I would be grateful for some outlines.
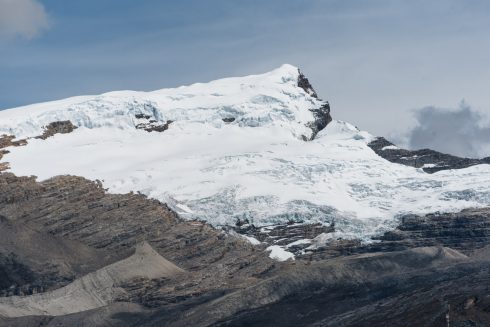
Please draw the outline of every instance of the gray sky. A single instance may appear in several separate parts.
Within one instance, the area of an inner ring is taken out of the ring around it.
[[[490,113],[490,93],[487,89],[490,84],[490,1],[478,0],[348,0],[271,0],[267,1],[209,0],[156,1],[106,0],[63,1],[55,0],[0,0],[0,109],[82,94],[94,94],[117,89],[150,90],[231,76],[265,72],[286,63],[299,66],[310,80],[321,97],[330,101],[335,118],[349,121],[372,133],[402,140],[421,116],[416,111],[429,106],[457,111],[463,98],[478,118],[479,125]],[[434,124],[435,129],[449,124]]]

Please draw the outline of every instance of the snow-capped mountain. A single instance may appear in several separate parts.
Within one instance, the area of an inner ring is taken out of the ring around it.
[[[42,180],[61,174],[70,174],[98,180],[113,193],[139,192],[167,203],[182,216],[191,219],[203,219],[215,225],[233,224],[238,219],[246,218],[257,226],[294,221],[329,223],[335,222],[337,237],[367,239],[371,236],[397,226],[396,216],[407,213],[427,213],[437,211],[456,211],[464,208],[487,206],[490,201],[490,165],[480,165],[458,170],[448,170],[429,175],[420,169],[389,162],[376,154],[368,145],[375,137],[346,122],[331,121],[329,104],[318,98],[312,87],[295,66],[285,65],[267,74],[217,80],[212,82],[150,92],[119,91],[95,96],[84,96],[0,111],[0,134],[15,135],[16,139],[27,138],[27,145],[9,148],[2,161],[9,163],[10,171],[18,175],[36,175]],[[77,127],[73,132],[42,139],[37,138],[49,124],[58,121],[69,121]]]
[[[200,83],[173,89],[164,89],[152,92],[118,91],[95,96],[84,96],[44,103],[3,111],[0,123],[0,132],[14,135],[19,138],[40,135],[44,127],[51,122],[69,120],[76,126],[94,129],[106,127],[124,130],[133,130],[142,125],[157,126],[171,121],[175,129],[193,130],[201,127],[218,129],[232,122],[240,127],[263,127],[284,129],[297,138],[310,139],[314,137],[315,133],[326,125],[316,126],[322,122],[317,116],[324,112],[327,116],[329,112],[328,103],[318,99],[309,82],[299,73],[298,68],[288,65],[284,65],[277,69],[264,75],[256,75],[239,78],[227,78],[204,84]]]

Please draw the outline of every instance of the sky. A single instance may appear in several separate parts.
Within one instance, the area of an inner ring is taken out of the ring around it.
[[[288,63],[299,67],[310,80],[320,97],[330,102],[334,118],[348,121],[373,134],[387,137],[402,145],[415,148],[429,146],[456,154],[476,157],[490,156],[486,129],[490,124],[490,64],[490,1],[482,0],[265,0],[178,0],[86,0],[80,1],[42,0],[0,0],[0,109],[85,94],[96,94],[119,89],[151,90],[213,80],[218,78],[262,73]],[[418,135],[424,130],[431,136],[425,143]],[[465,141],[452,147],[447,141],[449,134],[455,142]]]

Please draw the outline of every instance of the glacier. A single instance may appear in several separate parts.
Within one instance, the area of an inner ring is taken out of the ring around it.
[[[375,137],[346,122],[335,120],[317,134],[311,127],[316,120],[314,111],[326,104],[311,91],[298,86],[299,70],[292,65],[284,65],[273,71],[265,74],[223,79],[211,82],[149,92],[121,91],[92,96],[77,97],[0,111],[0,133],[28,139],[27,146],[10,147],[2,160],[10,163],[10,171],[18,175],[36,175],[41,181],[60,174],[77,175],[102,182],[105,188],[114,193],[138,192],[167,203],[184,218],[205,220],[216,226],[226,225],[245,218],[259,226],[295,221],[330,224],[335,223],[336,237],[353,238],[369,241],[370,237],[396,227],[400,215],[411,213],[421,214],[438,211],[457,211],[470,207],[488,206],[490,202],[490,165],[480,165],[458,170],[450,170],[429,174],[420,169],[388,162],[374,153],[367,145]],[[45,140],[35,139],[50,122],[68,120],[79,128],[68,134],[57,134]],[[135,127],[143,122],[170,123],[164,132],[148,132]]]

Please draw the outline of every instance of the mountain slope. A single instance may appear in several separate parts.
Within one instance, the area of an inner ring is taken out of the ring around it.
[[[390,163],[377,155],[369,146],[374,137],[348,123],[331,120],[329,104],[319,99],[307,79],[293,66],[285,65],[267,74],[225,79],[212,82],[150,92],[121,91],[95,96],[79,97],[8,110],[0,113],[0,133],[12,134],[19,138],[28,137],[26,146],[8,146],[2,160],[9,163],[11,172],[21,175],[36,175],[42,180],[61,174],[71,174],[99,181],[113,193],[139,192],[166,203],[181,216],[190,219],[203,219],[216,226],[234,223],[238,220],[247,220],[258,226],[296,221],[336,225],[336,237],[367,239],[399,224],[396,217],[409,213],[421,214],[436,211],[457,211],[465,208],[487,206],[490,200],[490,165],[479,165],[456,171],[443,171],[429,176],[422,170]],[[34,137],[44,135],[53,122],[69,122],[76,127],[65,134],[57,134],[46,139]]]
[[[321,326],[325,325],[374,326],[446,326],[445,314],[450,314],[452,326],[487,326],[490,321],[488,306],[490,209],[484,209],[462,212],[457,215],[440,214],[406,218],[398,236],[390,233],[379,243],[366,245],[358,244],[357,250],[334,243],[327,244],[312,257],[298,257],[295,261],[277,262],[268,258],[263,244],[253,246],[247,241],[201,222],[182,220],[163,204],[136,194],[108,194],[99,184],[75,176],[61,176],[41,182],[0,172],[0,211],[8,220],[67,241],[77,241],[93,249],[102,249],[115,256],[134,251],[134,246],[146,239],[157,252],[188,271],[177,278],[137,278],[118,285],[124,295],[116,299],[120,302],[90,310],[59,316],[30,316],[11,318],[0,317],[0,326],[186,326],[191,325],[274,326],[280,323],[285,326]],[[442,246],[458,246],[467,256]],[[0,298],[0,303],[7,303],[19,297]],[[405,251],[396,251],[399,247],[392,245],[398,239]],[[20,297],[24,304],[31,297]],[[133,267],[135,273],[144,267]],[[336,257],[329,256],[333,251],[337,251]],[[52,291],[42,294],[49,298]],[[95,287],[94,292],[105,291]]]
[[[73,241],[47,233],[41,232],[27,225],[22,221],[12,221],[0,215],[0,295],[27,295],[36,292],[51,290],[65,285],[74,279],[116,261],[121,259],[121,255],[115,255],[102,249],[93,249],[79,242]]]
[[[16,296],[0,298],[0,316],[7,317],[19,317],[33,315],[64,315],[94,309],[105,306],[113,302],[125,292],[119,287],[125,282],[138,277],[152,279],[164,277],[169,278],[184,271],[157,254],[148,243],[143,243],[136,248],[135,254],[130,257],[88,274],[62,288],[49,292],[22,297]]]
[[[480,159],[470,158],[462,158],[428,149],[412,150],[412,151],[399,148],[382,137],[378,137],[367,145],[380,156],[391,162],[397,163],[418,168],[422,168],[426,173],[434,173],[443,170],[465,168],[481,164],[490,164],[490,157]]]

